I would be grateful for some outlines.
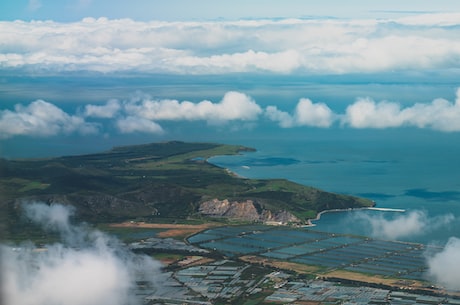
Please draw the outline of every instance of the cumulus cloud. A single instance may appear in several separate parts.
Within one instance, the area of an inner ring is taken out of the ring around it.
[[[152,121],[145,118],[139,117],[130,116],[118,119],[116,122],[116,125],[119,131],[123,133],[134,133],[138,132],[156,134],[162,134],[164,131],[162,127],[158,124]]]
[[[110,100],[104,105],[86,105],[84,111],[85,116],[89,117],[104,118],[111,118],[120,110],[121,106],[118,100]]]
[[[0,68],[11,69],[29,69],[55,72],[84,70],[106,72],[129,71],[157,73],[204,74],[247,72],[295,73],[300,72],[325,74],[338,73],[381,72],[397,70],[444,69],[458,69],[460,64],[459,20],[459,13],[422,15],[389,20],[379,19],[372,20],[300,19],[224,21],[188,22],[163,22],[159,21],[141,22],[125,19],[114,20],[86,18],[79,22],[67,23],[33,21],[0,22],[0,40],[2,44],[0,55]]]
[[[136,100],[132,100],[124,105],[126,112],[131,115],[151,120],[162,121],[168,120],[173,121],[185,120],[188,121],[196,121],[201,120],[213,124],[220,124],[235,120],[248,121],[256,120],[262,111],[261,107],[251,98],[245,94],[239,92],[231,91],[226,93],[221,101],[216,103],[206,100],[196,103],[186,101],[180,102],[176,100],[154,100],[147,98]]]
[[[0,110],[0,140],[20,135],[37,136],[50,136],[73,133],[94,134],[105,128],[115,128],[121,133],[139,133],[162,134],[167,131],[162,127],[163,122],[189,121],[187,122],[203,121],[212,126],[232,124],[228,130],[255,128],[262,116],[284,128],[306,127],[329,128],[335,125],[354,128],[397,128],[401,127],[424,128],[447,132],[460,132],[460,87],[456,92],[456,98],[453,102],[440,98],[424,103],[419,103],[403,107],[399,103],[388,101],[377,102],[371,98],[359,98],[347,107],[344,113],[334,112],[327,104],[313,101],[307,98],[301,98],[292,112],[281,111],[277,105],[270,105],[263,108],[251,97],[241,92],[231,91],[227,92],[220,101],[203,100],[198,102],[180,101],[173,99],[157,99],[145,94],[139,94],[131,99],[122,101],[114,99],[102,104],[82,106],[76,114],[69,114],[51,103],[41,100],[35,101],[26,106],[19,104],[12,110]]]
[[[433,100],[431,103],[417,103],[409,107],[403,108],[398,103],[385,101],[377,102],[369,98],[363,98],[359,99],[353,104],[347,107],[345,115],[341,122],[355,128],[383,128],[407,126],[411,126],[421,128],[430,128],[442,131],[460,131],[460,87],[456,93],[456,99],[453,103],[441,98]]]
[[[278,110],[276,106],[268,106],[265,111],[266,117],[273,121],[278,122],[279,126],[285,128],[297,126],[329,127],[334,123],[335,116],[332,110],[324,103],[314,103],[309,99],[301,98],[296,107],[293,115],[283,111]]]
[[[77,132],[83,134],[96,134],[103,125],[101,119],[109,120],[109,124],[113,125],[122,133],[135,133],[139,132],[155,134],[163,134],[164,130],[159,122],[166,121],[204,121],[212,125],[222,125],[232,121],[239,121],[249,123],[255,122],[263,111],[261,107],[249,96],[241,92],[229,91],[223,97],[221,101],[215,102],[205,100],[195,103],[191,102],[166,99],[153,99],[145,95],[136,97],[123,102],[113,99],[104,104],[95,105],[91,104],[85,105],[78,115],[69,114],[53,104],[42,100],[35,101],[26,106],[19,104],[15,106],[14,110],[0,110],[0,140],[20,135],[35,136],[52,136]]]
[[[14,111],[8,110],[0,110],[0,139],[10,138],[9,137],[21,135],[48,136],[60,134],[67,134],[75,132],[83,134],[93,134],[98,132],[97,124],[87,122],[81,117],[68,114],[61,109],[52,104],[42,100],[37,100],[26,106],[19,104],[15,106]]]
[[[381,214],[377,215],[371,215],[364,213],[359,213],[353,217],[353,221],[357,221],[363,223],[363,227],[367,227],[370,229],[370,233],[372,237],[391,240],[396,240],[403,238],[424,234],[424,233],[449,224],[454,220],[454,216],[451,214],[433,217],[429,217],[425,212],[416,210],[401,214],[394,214],[392,218],[385,217]]]
[[[460,256],[460,239],[453,237],[448,240],[448,241],[443,250],[435,254],[427,256],[427,260],[428,270],[427,274],[430,279],[436,283],[448,289],[456,290],[460,290],[460,266],[458,263],[458,259]]]
[[[52,304],[86,305],[107,304],[141,304],[139,298],[133,295],[133,289],[139,274],[158,274],[160,270],[160,264],[147,257],[135,255],[128,251],[116,240],[96,230],[90,230],[86,227],[73,225],[68,221],[72,211],[61,205],[53,205],[49,206],[43,203],[31,203],[24,206],[28,216],[32,221],[58,231],[66,238],[62,243],[52,244],[40,249],[30,244],[23,244],[19,246],[0,245],[2,257],[1,266],[1,275],[3,279],[2,296],[6,304],[24,305],[31,304],[41,305]]]

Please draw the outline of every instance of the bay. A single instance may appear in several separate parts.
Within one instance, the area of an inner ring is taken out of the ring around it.
[[[374,200],[378,207],[401,209],[405,212],[361,211],[346,211],[323,214],[320,220],[315,222],[317,230],[423,243],[444,243],[452,236],[460,236],[460,164],[458,160],[460,153],[460,137],[454,133],[443,133],[418,129],[362,130],[338,129],[332,130],[311,130],[307,133],[300,134],[292,131],[284,133],[272,133],[270,137],[255,137],[246,144],[257,149],[255,153],[246,153],[236,156],[216,156],[209,160],[216,165],[227,168],[241,176],[249,178],[285,178],[301,184],[312,186],[328,191],[364,197]]]

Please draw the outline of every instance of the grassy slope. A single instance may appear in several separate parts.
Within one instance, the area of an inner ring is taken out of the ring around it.
[[[0,203],[3,211],[7,210],[11,225],[18,218],[18,199],[31,198],[50,202],[57,201],[76,205],[79,218],[92,222],[104,222],[139,217],[151,217],[153,212],[158,217],[186,218],[194,214],[201,200],[211,198],[240,200],[245,199],[254,199],[265,208],[273,210],[288,210],[303,219],[313,217],[317,212],[327,209],[366,206],[372,204],[369,200],[329,193],[283,180],[265,180],[243,179],[235,177],[223,169],[203,161],[212,155],[235,154],[247,148],[237,146],[202,143],[169,142],[135,146],[119,147],[104,153],[36,160],[0,160],[0,191],[3,196]]]

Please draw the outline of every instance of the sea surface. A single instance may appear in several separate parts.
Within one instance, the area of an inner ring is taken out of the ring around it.
[[[246,153],[236,156],[217,156],[210,159],[212,163],[227,168],[241,176],[249,178],[285,178],[301,184],[312,186],[328,191],[364,197],[374,200],[377,207],[397,209],[402,211],[349,211],[325,213],[315,222],[317,230],[415,242],[443,244],[452,236],[460,237],[460,138],[457,134],[436,132],[425,130],[404,128],[391,130],[317,130],[303,135],[292,133],[274,134],[270,137],[252,140],[251,146],[258,150],[253,153]]]
[[[116,146],[175,140],[226,143],[253,147],[258,151],[234,156],[215,156],[209,161],[249,178],[284,178],[328,191],[370,198],[376,202],[377,207],[400,209],[405,212],[352,211],[323,214],[320,220],[315,222],[317,230],[375,236],[386,239],[431,243],[444,243],[452,236],[460,237],[460,133],[435,131],[425,128],[355,129],[337,124],[329,128],[311,128],[303,126],[294,128],[281,128],[261,115],[256,122],[233,122],[227,125],[213,125],[206,122],[168,121],[159,122],[166,132],[160,136],[146,133],[120,134],[111,122],[101,121],[104,127],[99,135],[66,134],[50,137],[34,137],[20,136],[0,140],[0,157],[14,158],[46,157],[101,152]],[[263,108],[272,105],[291,114],[300,98],[309,98],[315,103],[324,103],[339,115],[359,97],[368,97],[376,101],[386,100],[399,103],[403,108],[419,103],[431,103],[434,99],[443,98],[453,102],[458,85],[456,78],[402,76],[396,73],[387,75],[358,75],[334,77],[278,77],[235,75],[223,77],[207,76],[183,76],[113,77],[101,78],[88,76],[50,77],[0,77],[0,91],[1,109],[14,110],[17,104],[27,105],[31,102],[40,99],[50,102],[71,115],[81,113],[86,104],[105,104],[109,99],[127,100],[141,93],[155,98],[197,101],[208,100],[218,103],[227,91],[237,91],[248,95]]]

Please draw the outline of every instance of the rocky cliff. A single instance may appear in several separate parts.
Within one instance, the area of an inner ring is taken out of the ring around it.
[[[228,199],[220,200],[216,198],[201,203],[199,209],[199,213],[206,216],[216,217],[220,217],[250,221],[273,222],[284,224],[301,222],[298,218],[286,210],[276,211],[276,212],[261,208],[260,205],[252,200],[238,201],[229,201]]]

